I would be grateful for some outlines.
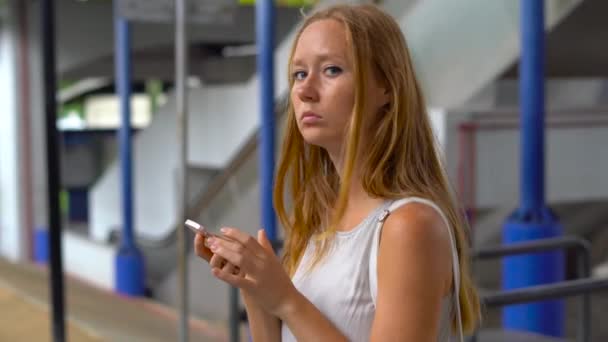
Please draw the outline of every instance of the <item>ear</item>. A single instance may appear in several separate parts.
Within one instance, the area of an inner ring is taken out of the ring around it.
[[[383,107],[390,103],[390,91],[386,88],[381,88],[382,94],[382,95],[380,98],[382,104],[381,107]]]
[[[375,108],[382,108],[389,104],[391,99],[390,94],[390,90],[384,87],[380,87],[376,89],[375,97],[376,103],[374,104],[378,107]]]
[[[379,78],[372,74],[372,79],[370,83],[372,86],[372,90],[371,92],[374,98],[375,102],[376,108],[382,108],[390,103],[391,97],[391,91],[387,80]]]
[[[376,79],[377,88],[376,98],[378,99],[378,103],[379,108],[381,108],[385,106],[389,103],[390,103],[391,97],[391,92],[390,87],[388,83],[388,80],[384,79]]]

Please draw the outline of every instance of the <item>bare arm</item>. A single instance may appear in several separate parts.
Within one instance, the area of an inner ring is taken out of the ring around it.
[[[249,296],[241,289],[241,294],[245,303],[252,340],[255,342],[261,341],[266,342],[281,342],[281,324],[279,319],[275,316],[267,312],[260,306],[256,303],[254,299]]]
[[[451,287],[451,246],[447,229],[440,215],[428,206],[420,204],[410,204],[392,213],[384,224],[378,255],[378,292],[376,312],[370,337],[370,341],[437,341],[442,299]]]
[[[299,342],[316,341],[348,341],[346,337],[309,301],[301,293],[296,290],[292,295],[288,305],[286,305],[286,309],[280,314],[280,318],[286,323],[292,333]]]

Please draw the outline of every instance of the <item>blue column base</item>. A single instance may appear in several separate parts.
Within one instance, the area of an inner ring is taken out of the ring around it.
[[[129,296],[144,296],[145,292],[145,266],[142,254],[134,247],[131,248],[121,247],[115,259],[115,289],[118,293]]]
[[[565,272],[564,253],[559,252],[536,253],[504,258],[502,274],[503,289],[507,290],[561,281],[565,279]],[[526,304],[508,306],[503,309],[503,328],[511,330],[523,330],[558,337],[564,337],[564,300],[551,300]],[[518,211],[504,223],[503,240],[504,244],[561,236],[562,228],[555,217],[546,209],[538,215],[523,215]]]
[[[40,227],[35,229],[34,236],[34,261],[39,264],[47,264],[49,259],[49,233],[47,227]]]

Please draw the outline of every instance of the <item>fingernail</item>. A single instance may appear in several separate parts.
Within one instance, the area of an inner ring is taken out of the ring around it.
[[[205,240],[205,244],[208,248],[209,247],[215,242],[213,238],[208,238],[206,239]]]
[[[218,246],[219,248],[218,244],[215,243],[211,245],[210,249],[214,251],[217,250]]]
[[[220,231],[225,234],[229,231],[228,230],[227,228],[221,228]]]

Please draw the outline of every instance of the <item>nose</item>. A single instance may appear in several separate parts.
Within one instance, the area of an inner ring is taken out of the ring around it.
[[[295,92],[296,94],[302,102],[315,102],[319,100],[319,94],[315,78],[313,75],[308,75],[306,78],[296,83],[295,88]]]

